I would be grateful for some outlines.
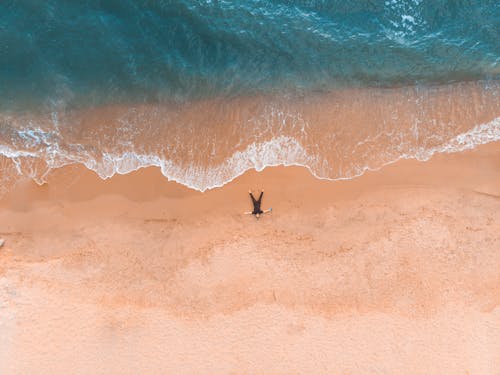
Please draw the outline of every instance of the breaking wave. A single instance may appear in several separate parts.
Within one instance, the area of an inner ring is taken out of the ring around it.
[[[424,161],[437,153],[459,152],[484,144],[500,140],[500,123],[497,85],[470,83],[429,88],[369,89],[353,90],[303,97],[254,97],[153,106],[107,107],[77,112],[54,112],[50,114],[3,114],[0,118],[0,150],[2,190],[6,193],[19,179],[30,178],[43,185],[52,170],[71,164],[83,165],[105,179],[151,166],[158,167],[166,178],[200,191],[222,186],[250,169],[260,171],[269,166],[304,166],[317,178],[334,180],[353,178],[403,158],[413,158]]]

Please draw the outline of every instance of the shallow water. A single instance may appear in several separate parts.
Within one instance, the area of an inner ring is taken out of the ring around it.
[[[376,169],[401,158],[414,158],[425,160],[437,152],[456,152],[500,139],[498,86],[481,83],[463,83],[431,88],[353,89],[297,97],[269,96],[202,100],[183,103],[105,106],[45,114],[2,114],[0,137],[4,184],[15,182],[19,175],[29,176],[41,184],[52,169],[74,163],[82,164],[107,179],[117,173],[127,173],[142,167],[159,166],[166,177],[198,190],[221,186],[251,168],[259,170],[271,165],[301,165],[307,167],[316,177],[332,179],[353,178],[370,169]]]

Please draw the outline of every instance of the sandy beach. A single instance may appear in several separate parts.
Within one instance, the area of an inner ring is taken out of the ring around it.
[[[192,1],[45,0],[41,1],[0,1],[0,375],[500,375],[500,110],[499,5],[491,1],[309,1]],[[249,192],[263,196],[262,207]]]
[[[500,374],[500,142],[461,153],[436,155],[429,161],[402,160],[353,180],[322,182],[300,167],[278,167],[244,174],[224,187],[201,193],[166,180],[155,167],[103,180],[81,167],[67,166],[51,174],[43,187],[27,180],[0,201],[0,237],[6,240],[0,251],[0,374],[472,374]],[[258,221],[241,213],[250,209],[249,189],[265,189],[263,208],[272,207],[274,211]]]

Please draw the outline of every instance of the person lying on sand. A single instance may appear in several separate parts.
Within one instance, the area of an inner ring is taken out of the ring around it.
[[[272,208],[269,209],[265,211],[262,211],[261,206],[262,199],[264,191],[262,190],[260,194],[258,199],[256,199],[253,195],[251,190],[249,190],[249,194],[252,201],[254,207],[252,212],[245,212],[245,214],[250,214],[254,215],[258,219],[260,218],[261,214],[267,213],[272,211]]]

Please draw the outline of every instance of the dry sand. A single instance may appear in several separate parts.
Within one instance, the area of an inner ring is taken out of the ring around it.
[[[465,153],[439,155],[425,163],[405,160],[350,181],[319,181],[302,168],[270,168],[261,173],[249,172],[222,188],[201,194],[165,180],[154,168],[104,181],[78,167],[66,167],[53,174],[48,184],[40,187],[27,181],[2,200],[0,207],[0,237],[7,241],[0,251],[0,374],[482,374],[500,375],[500,141]],[[265,188],[264,207],[273,206],[273,213],[258,221],[241,213],[251,208],[247,189]]]

